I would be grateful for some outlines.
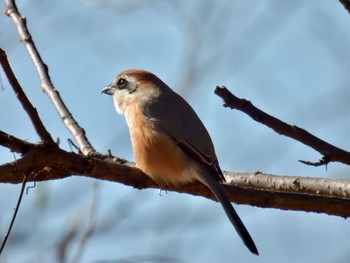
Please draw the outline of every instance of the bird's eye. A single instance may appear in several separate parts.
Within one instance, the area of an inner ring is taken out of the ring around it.
[[[118,78],[117,85],[119,89],[125,89],[126,87],[127,82],[126,79],[122,78],[120,78],[119,80]]]

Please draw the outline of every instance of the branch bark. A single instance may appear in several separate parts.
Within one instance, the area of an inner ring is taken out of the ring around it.
[[[134,167],[134,163],[120,161],[107,157],[86,156],[62,150],[55,145],[32,144],[0,132],[0,144],[8,146],[12,149],[29,149],[21,159],[0,166],[0,182],[9,183],[21,183],[24,174],[28,174],[28,181],[42,181],[60,179],[78,174],[84,176],[121,183],[138,189],[157,188],[200,196],[215,200],[208,188],[198,182],[177,186],[159,186],[140,170]],[[350,217],[350,180],[340,180],[284,176],[277,176],[260,173],[240,173],[224,172],[228,182],[224,187],[231,201],[241,204],[247,204],[267,208],[276,208],[286,210],[301,210],[309,212],[323,213],[345,217]],[[16,144],[11,147],[13,140]]]
[[[350,153],[344,150],[334,146],[322,140],[311,134],[305,130],[298,127],[294,125],[290,125],[270,115],[255,107],[250,101],[243,99],[238,98],[223,86],[217,86],[215,90],[215,94],[222,98],[224,102],[224,107],[228,107],[232,109],[236,109],[241,111],[249,115],[252,119],[265,125],[272,129],[278,133],[294,139],[304,144],[309,146],[319,152],[323,155],[322,161],[325,163],[333,162],[335,161],[350,165]]]

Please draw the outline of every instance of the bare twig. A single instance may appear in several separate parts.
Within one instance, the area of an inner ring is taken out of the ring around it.
[[[33,185],[27,187],[26,190],[26,196],[28,194],[30,189],[34,189],[36,186],[36,181],[33,181]]]
[[[5,89],[2,79],[2,75],[0,73],[0,91],[4,91]]]
[[[68,145],[69,145],[71,151],[73,151],[73,148],[79,152],[80,154],[81,152],[74,142],[70,139],[66,140],[68,141]]]
[[[243,99],[238,98],[223,86],[217,86],[215,90],[215,94],[221,97],[224,102],[224,106],[239,110],[247,114],[252,118],[257,121],[269,127],[278,133],[287,136],[303,143],[304,144],[309,146],[317,151],[321,153],[328,162],[333,162],[335,161],[350,165],[350,153],[344,150],[334,146],[316,137],[305,130],[298,127],[294,125],[293,126],[281,121],[278,119],[262,111],[254,106],[250,101]]]
[[[4,12],[12,19],[16,26],[21,40],[28,52],[30,57],[32,60],[40,78],[41,82],[41,88],[47,95],[53,104],[60,117],[67,128],[72,135],[82,153],[86,155],[94,153],[95,151],[85,135],[85,131],[79,125],[75,120],[71,114],[61,98],[57,89],[56,89],[51,81],[48,70],[48,68],[44,63],[36,47],[31,35],[28,30],[26,23],[26,19],[20,15],[14,0],[6,0],[7,9]]]
[[[3,69],[18,99],[27,113],[37,133],[43,142],[53,144],[54,142],[50,134],[46,129],[41,120],[36,110],[31,103],[24,92],[19,83],[12,70],[7,58],[5,51],[0,48],[0,62]]]
[[[313,162],[301,160],[298,161],[300,162],[307,165],[314,166],[316,167],[325,165],[327,169],[327,165],[328,165],[330,161],[326,159],[328,158],[324,157],[322,158],[317,162]]]
[[[17,215],[18,209],[19,211],[19,206],[20,206],[24,191],[27,180],[27,175],[24,175],[22,182],[22,185],[20,193],[16,207],[11,221],[10,225],[6,234],[1,245],[0,251],[0,255],[1,255],[6,244],[9,236],[11,232],[13,225]]]
[[[323,213],[345,217],[350,217],[350,181],[330,179],[283,176],[277,176],[260,173],[247,174],[241,173],[232,173],[224,172],[228,182],[225,189],[231,201],[242,204],[248,204],[263,207],[277,208],[287,210],[298,210],[312,212]],[[67,152],[57,147],[51,147],[44,145],[32,144],[29,151],[20,159],[15,162],[0,165],[0,182],[13,183],[21,183],[23,173],[28,175],[28,181],[37,181],[50,180],[68,177],[76,174],[95,178],[117,182],[139,189],[154,188],[201,196],[214,199],[209,189],[200,183],[195,183],[177,186],[162,187],[154,182],[140,170],[134,167],[132,163],[116,162],[111,158],[102,159],[92,156],[85,156],[71,152]],[[30,175],[35,170],[35,179]]]

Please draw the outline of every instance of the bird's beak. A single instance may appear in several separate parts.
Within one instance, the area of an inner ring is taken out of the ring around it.
[[[111,84],[102,89],[101,94],[103,93],[109,95],[113,95],[115,93],[116,89],[116,88]]]

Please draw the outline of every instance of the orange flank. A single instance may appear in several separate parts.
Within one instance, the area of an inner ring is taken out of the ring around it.
[[[155,131],[152,123],[145,118],[139,107],[136,103],[130,102],[125,113],[128,117],[126,118],[130,129],[130,134],[137,167],[152,178],[156,182],[169,184],[175,184],[181,182],[188,182],[188,174],[184,173],[184,171],[191,172],[183,159],[183,154],[180,148],[176,146],[170,137]],[[132,111],[132,115],[128,114]]]

